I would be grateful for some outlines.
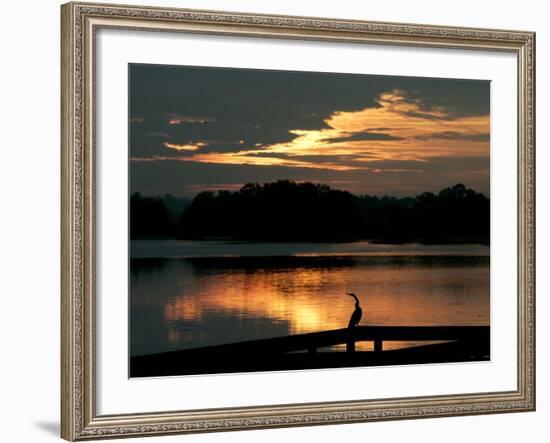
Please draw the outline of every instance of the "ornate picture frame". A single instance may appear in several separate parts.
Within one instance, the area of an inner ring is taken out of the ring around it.
[[[535,410],[535,34],[531,32],[446,27],[442,26],[369,22],[333,19],[278,16],[72,2],[62,6],[62,64],[62,120],[61,235],[62,240],[61,349],[61,436],[69,441],[116,437],[124,437],[360,422],[387,420],[528,411]],[[238,407],[211,408],[175,411],[169,410],[146,413],[128,411],[118,414],[101,415],[97,413],[96,332],[96,248],[96,186],[98,178],[96,167],[96,34],[100,29],[216,35],[228,37],[256,37],[278,39],[451,49],[469,49],[483,51],[513,53],[517,58],[517,227],[517,390],[406,397]]]

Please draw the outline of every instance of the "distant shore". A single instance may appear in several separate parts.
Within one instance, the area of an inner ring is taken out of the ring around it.
[[[322,184],[280,180],[275,182],[247,184],[237,191],[200,192],[191,200],[178,200],[172,196],[156,197],[145,197],[138,193],[131,194],[130,203],[130,235],[132,239],[157,238],[172,238],[190,240],[231,240],[273,242],[345,242],[367,240],[372,242],[400,244],[414,242],[429,244],[478,243],[488,244],[490,240],[490,200],[484,195],[459,184],[443,189],[437,193],[425,192],[413,197],[379,197],[364,195],[355,195],[347,191],[338,190]]]
[[[358,257],[365,256],[421,256],[472,257],[476,256],[489,257],[490,253],[490,247],[482,243],[465,243],[461,244],[449,243],[428,244],[424,243],[408,243],[396,244],[380,242],[358,241],[336,242],[265,242],[241,240],[223,240],[219,239],[199,240],[179,240],[167,238],[163,239],[136,239],[129,242],[131,258],[161,258],[238,257],[252,256],[258,258],[278,257],[287,261],[294,257],[341,257],[350,256]]]
[[[452,237],[435,240],[434,239],[414,238],[406,240],[398,241],[394,239],[368,238],[351,238],[347,237],[343,238],[329,238],[321,240],[317,239],[294,239],[292,238],[286,239],[267,237],[249,239],[232,236],[191,236],[187,237],[167,236],[137,236],[129,238],[132,240],[144,241],[169,240],[200,241],[207,241],[212,242],[219,241],[236,242],[259,243],[349,243],[361,241],[365,241],[374,244],[393,245],[413,244],[436,245],[458,245],[462,244],[467,245],[471,244],[490,245],[489,239],[482,237]]]

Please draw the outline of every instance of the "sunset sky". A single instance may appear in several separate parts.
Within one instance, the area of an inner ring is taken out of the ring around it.
[[[130,174],[131,191],[149,195],[171,194],[191,197],[203,190],[236,189],[248,182],[266,182],[281,179],[318,182],[358,194],[403,196],[438,190],[459,182],[489,196],[490,142],[490,83],[485,81],[321,73],[167,66],[130,64]]]

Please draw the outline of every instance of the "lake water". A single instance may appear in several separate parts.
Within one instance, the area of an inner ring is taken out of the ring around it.
[[[383,245],[364,242],[336,243],[255,243],[220,241],[143,240],[131,242],[130,280],[130,355],[140,355],[262,338],[335,329],[346,327],[355,301],[344,293],[353,291],[360,298],[363,314],[360,325],[489,325],[490,305],[489,247],[482,245]],[[384,343],[384,349],[403,347],[405,343]],[[371,343],[358,343],[357,349],[370,349]]]

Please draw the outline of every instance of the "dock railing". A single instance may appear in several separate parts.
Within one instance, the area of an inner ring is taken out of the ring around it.
[[[306,351],[314,354],[319,349],[343,344],[347,345],[348,352],[353,352],[355,342],[374,342],[374,352],[383,352],[383,341],[453,341],[475,343],[489,343],[490,335],[490,326],[360,326],[355,327],[285,336],[190,349],[172,352],[187,356],[207,354],[249,354],[256,355],[269,353],[270,354]]]

